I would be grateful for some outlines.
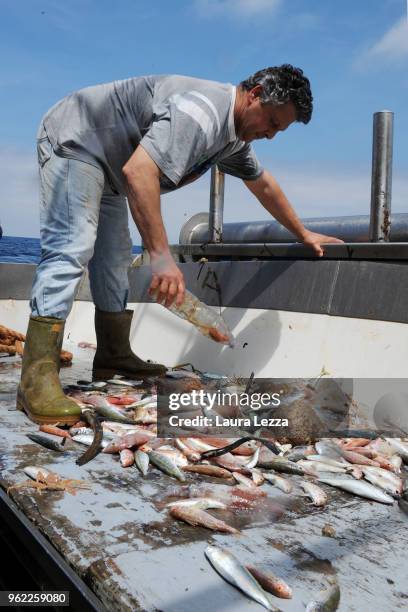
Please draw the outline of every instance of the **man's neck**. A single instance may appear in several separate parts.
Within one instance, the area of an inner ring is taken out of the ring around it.
[[[238,135],[241,123],[241,120],[243,111],[246,107],[247,101],[247,94],[246,90],[244,90],[239,86],[237,86],[236,91],[236,96],[234,108],[234,118],[235,130]]]

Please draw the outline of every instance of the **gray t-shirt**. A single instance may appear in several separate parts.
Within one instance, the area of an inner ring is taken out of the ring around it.
[[[263,172],[251,146],[236,137],[233,115],[236,91],[233,85],[174,75],[160,75],[132,78],[82,89],[66,97],[49,110],[42,122],[56,154],[102,167],[112,189],[118,193],[125,193],[122,169],[140,143],[162,172],[161,183],[161,193],[173,190],[201,175],[215,164],[224,172],[246,180],[257,179]]]

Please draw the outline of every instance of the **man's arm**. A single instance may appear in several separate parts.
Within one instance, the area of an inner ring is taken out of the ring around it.
[[[185,288],[183,275],[177,266],[170,252],[168,241],[161,214],[160,189],[160,169],[142,147],[138,146],[133,154],[122,169],[125,179],[128,201],[132,216],[138,228],[150,257],[152,270],[152,281],[150,287],[150,295],[158,291],[157,300],[169,307],[176,298],[176,304],[181,304],[184,298]]]
[[[343,241],[337,238],[309,231],[303,225],[292,206],[277,182],[269,172],[263,171],[262,175],[257,179],[250,181],[243,181],[249,190],[253,193],[268,212],[287,229],[306,245],[311,247],[318,256],[322,256],[324,253],[320,245],[326,243],[343,243]]]

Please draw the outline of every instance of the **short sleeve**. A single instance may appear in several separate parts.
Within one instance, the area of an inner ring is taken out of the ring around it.
[[[254,180],[261,176],[263,169],[258,160],[253,149],[249,143],[243,143],[239,148],[217,162],[217,166],[221,171],[244,180]]]
[[[175,94],[166,101],[154,108],[154,117],[151,127],[141,140],[140,144],[165,175],[176,185],[182,180],[195,165],[203,163],[209,156],[209,152],[217,137],[217,122],[211,114],[212,110],[188,92],[181,94]]]

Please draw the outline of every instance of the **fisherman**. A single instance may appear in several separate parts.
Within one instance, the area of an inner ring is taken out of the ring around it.
[[[95,307],[96,352],[93,364],[93,379],[106,379],[118,374],[133,378],[163,374],[166,369],[163,365],[145,362],[133,353],[129,341],[132,311],[126,310],[128,291],[128,267],[131,260],[132,245],[128,225],[128,206],[150,256],[152,278],[150,289],[164,305],[183,302],[185,288],[183,276],[170,252],[160,206],[160,195],[194,181],[215,164],[224,172],[240,178],[271,215],[318,255],[323,255],[321,244],[340,240],[306,230],[274,178],[262,168],[250,144],[254,140],[273,137],[295,122],[309,123],[312,113],[312,96],[309,81],[297,67],[284,65],[258,71],[237,86],[176,75],[139,77],[86,88],[69,95],[49,110],[42,120],[37,137],[41,202],[41,258],[32,287],[31,314],[26,339],[17,403],[36,423],[56,422],[70,424],[77,420],[80,410],[74,401],[64,395],[59,379],[59,356],[65,324],[84,271],[88,265],[91,292]]]

